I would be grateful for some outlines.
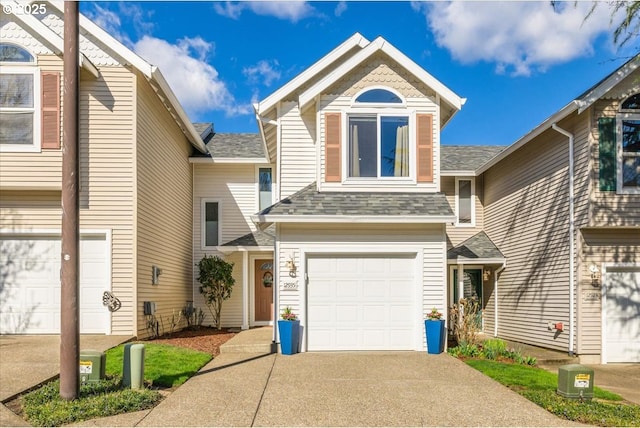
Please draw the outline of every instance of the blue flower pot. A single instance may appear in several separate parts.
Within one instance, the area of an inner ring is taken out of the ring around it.
[[[299,344],[299,331],[300,321],[298,320],[294,321],[278,320],[278,326],[280,341],[281,353],[284,355],[291,355],[298,352]]]
[[[427,346],[427,350],[429,354],[438,354],[444,352],[445,338],[446,340],[445,321],[443,320],[425,320],[425,327]]]

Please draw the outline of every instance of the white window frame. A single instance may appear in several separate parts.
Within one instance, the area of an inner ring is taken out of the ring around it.
[[[356,108],[369,108],[373,107],[382,108],[402,108],[407,109],[406,100],[404,96],[394,89],[386,86],[374,85],[376,86],[370,86],[363,89],[356,93],[352,98],[351,103],[351,107]],[[397,96],[401,101],[401,103],[387,103],[365,102],[360,102],[356,101],[361,95],[367,92],[378,89],[387,91]]]
[[[271,193],[271,206],[276,202],[274,201],[275,195],[276,187],[275,178],[275,169],[273,165],[269,164],[261,164],[255,166],[255,191],[256,199],[255,208],[255,212],[261,211],[260,204],[260,184],[259,180],[260,174],[260,169],[271,168],[271,182],[272,186]]]
[[[31,74],[33,77],[33,108],[12,108],[8,109],[0,107],[0,110],[11,111],[22,111],[29,112],[33,111],[33,143],[29,145],[25,144],[0,144],[0,152],[41,152],[41,77],[39,68],[35,64],[29,63],[0,62],[0,74],[5,74],[9,75],[16,74]]]
[[[208,250],[217,249],[222,243],[222,203],[219,199],[207,198],[201,198],[201,209],[200,218],[201,234],[200,232],[201,240],[201,250]],[[206,246],[206,203],[218,203],[218,245],[214,246]]]
[[[475,177],[455,177],[455,199],[456,227],[475,227],[476,223],[476,211],[475,202],[476,198],[475,185]],[[471,181],[471,193],[470,198],[471,208],[470,206],[471,222],[469,223],[460,223],[460,204],[459,185],[460,181]]]
[[[623,186],[623,162],[625,157],[640,157],[640,153],[623,156],[622,139],[622,124],[624,120],[631,120],[640,121],[640,111],[636,110],[626,110],[627,112],[617,114],[616,119],[616,193],[621,194],[640,194],[640,186],[628,187]]]
[[[408,110],[399,105],[401,108],[372,108],[367,105],[367,108],[361,107],[354,109],[350,109],[343,113],[342,122],[344,125],[342,131],[342,160],[342,171],[343,183],[350,184],[377,184],[388,183],[416,184],[416,160],[415,111]],[[349,145],[349,121],[350,117],[356,117],[375,116],[379,126],[380,117],[404,117],[408,118],[409,133],[409,175],[406,177],[384,177],[380,176],[380,128],[378,125],[377,146],[377,177],[351,177],[349,174],[350,154]]]

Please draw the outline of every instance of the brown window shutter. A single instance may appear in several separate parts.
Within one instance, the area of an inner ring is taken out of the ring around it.
[[[341,113],[325,113],[325,182],[341,182]]]
[[[41,138],[42,143],[41,146],[42,149],[60,149],[60,72],[46,72],[41,74],[41,89],[42,93],[41,102],[42,133]]]
[[[417,173],[417,182],[433,182],[433,116],[430,114],[418,114],[417,117]]]

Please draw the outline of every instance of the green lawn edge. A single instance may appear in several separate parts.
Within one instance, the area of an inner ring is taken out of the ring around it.
[[[621,396],[595,386],[593,400],[577,400],[567,399],[557,394],[557,374],[540,368],[480,359],[464,359],[465,363],[518,393],[553,414],[564,419],[597,426],[640,426],[640,406],[624,402]]]

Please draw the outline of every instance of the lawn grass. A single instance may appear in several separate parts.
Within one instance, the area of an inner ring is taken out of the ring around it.
[[[561,418],[582,423],[599,426],[638,426],[640,422],[640,406],[623,403],[620,396],[597,387],[594,388],[594,400],[586,401],[567,399],[557,394],[557,374],[538,368],[515,364],[478,359],[468,359],[464,361],[472,367],[522,395],[543,408]]]
[[[161,400],[162,396],[158,391],[150,389],[134,390],[121,386],[123,364],[124,344],[106,351],[106,369],[107,379],[99,382],[82,385],[78,399],[71,401],[61,399],[59,393],[59,380],[51,382],[20,398],[20,402],[24,416],[32,426],[56,426],[124,413],[152,408]],[[145,383],[154,387],[163,387],[170,388],[179,386],[192,376],[212,358],[210,354],[168,345],[145,343],[144,373]]]
[[[211,355],[206,353],[184,348],[161,344],[145,343],[144,374],[145,380],[150,382],[153,387],[160,387],[173,388],[182,384],[213,358]],[[121,375],[122,371],[124,354],[124,344],[106,351],[106,374]]]

